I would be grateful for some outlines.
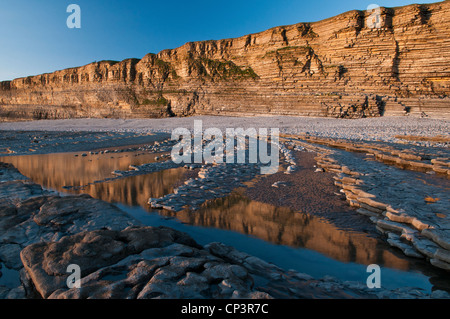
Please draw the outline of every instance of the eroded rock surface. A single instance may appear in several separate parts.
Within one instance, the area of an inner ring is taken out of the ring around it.
[[[0,117],[7,120],[22,119],[48,119],[86,117],[154,117],[183,116],[195,114],[223,115],[256,114],[320,116],[354,118],[387,115],[406,115],[448,117],[450,75],[449,70],[450,53],[448,40],[450,29],[450,0],[432,4],[412,5],[395,8],[381,8],[377,27],[372,26],[373,12],[354,10],[322,21],[276,27],[265,31],[236,38],[213,41],[190,42],[178,48],[147,55],[141,59],[127,59],[123,61],[100,61],[84,66],[0,83]]]
[[[315,280],[308,275],[284,270],[260,259],[238,251],[231,247],[218,243],[211,243],[203,248],[187,235],[164,227],[131,227],[121,231],[98,230],[65,237],[58,242],[33,244],[25,248],[20,254],[32,284],[43,298],[98,298],[133,299],[162,298],[166,299],[181,298],[185,299],[224,298],[377,298],[380,293],[391,296],[384,291],[371,291],[363,285],[349,282],[342,283],[332,278]],[[68,265],[75,263],[81,267],[80,288],[68,288],[67,281],[70,274],[67,270]],[[418,291],[416,297],[426,297],[425,293]],[[404,296],[413,296],[405,291]]]
[[[0,286],[0,298],[166,298],[371,298],[445,298],[450,296],[444,292],[427,293],[421,290],[402,289],[390,290],[370,290],[363,284],[355,282],[343,282],[329,277],[318,279],[293,271],[287,271],[257,258],[220,243],[211,243],[203,247],[199,245],[187,234],[165,227],[152,227],[144,226],[114,206],[85,195],[61,197],[45,191],[25,178],[9,165],[2,165],[0,171],[13,170],[0,174],[11,178],[0,182],[0,193],[8,192],[8,196],[0,199],[1,210],[0,229],[0,264],[17,270],[20,277],[20,286],[13,288]],[[67,267],[73,264],[79,265],[81,272],[81,288],[68,288],[67,281],[70,274]],[[444,259],[449,257],[441,252]],[[17,177],[23,180],[12,180]]]
[[[448,257],[450,253],[450,218],[448,214],[450,199],[448,192],[448,169],[444,167],[440,173],[436,172],[435,164],[448,167],[448,158],[435,159],[437,153],[444,151],[428,149],[426,153],[418,154],[407,149],[399,150],[392,146],[383,146],[358,142],[333,141],[332,139],[312,138],[308,137],[306,141],[326,145],[327,147],[310,144],[294,138],[292,144],[305,146],[318,152],[317,163],[324,171],[335,173],[335,185],[340,187],[350,205],[358,208],[357,213],[367,216],[375,224],[378,231],[386,236],[387,241],[390,245],[399,249],[407,256],[427,259],[433,266],[446,270],[450,270],[450,265]],[[399,160],[403,162],[410,160],[421,165],[419,169],[406,165],[398,169]],[[382,153],[389,153],[390,160],[383,159]],[[357,152],[365,155],[357,156],[348,152]],[[437,175],[433,179],[426,175]],[[422,163],[426,160],[432,164]]]
[[[25,247],[33,243],[58,240],[65,236],[85,231],[104,228],[114,230],[120,230],[132,225],[140,225],[140,223],[113,205],[93,198],[87,195],[66,196],[62,197],[51,192],[43,190],[40,185],[35,184],[22,175],[11,165],[0,164],[0,173],[1,178],[0,187],[0,262],[10,269],[20,271],[23,266],[20,260],[20,251]]]

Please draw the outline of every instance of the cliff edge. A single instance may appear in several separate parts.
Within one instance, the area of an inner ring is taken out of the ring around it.
[[[128,59],[120,62],[112,61],[95,62],[84,66],[0,83],[0,120],[47,119],[89,117],[106,117],[125,118],[203,115],[288,115],[350,118],[411,115],[450,118],[450,0],[437,3],[391,8],[381,8],[374,28],[374,11],[352,11],[318,22],[276,27],[262,32],[231,39],[191,42],[175,49],[164,50],[157,54],[149,54],[141,59]]]

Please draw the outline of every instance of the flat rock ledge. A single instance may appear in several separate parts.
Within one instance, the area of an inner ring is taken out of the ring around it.
[[[170,228],[145,226],[113,205],[84,195],[74,196],[60,196],[46,191],[30,181],[12,166],[0,163],[0,276],[4,267],[15,270],[20,278],[18,287],[0,286],[0,299],[49,298],[133,299],[158,298],[174,299],[209,298],[242,299],[285,298],[340,298],[450,298],[448,293],[441,291],[428,292],[408,287],[394,290],[384,289],[369,289],[363,282],[344,282],[331,277],[315,279],[308,275],[291,270],[286,271],[270,263],[220,243],[211,243],[203,247],[198,244],[188,235]],[[69,288],[67,281],[72,274],[67,267],[74,264],[79,265],[81,273],[80,288]]]
[[[450,272],[450,219],[446,213],[444,217],[438,217],[438,214],[421,209],[415,210],[411,208],[407,211],[400,209],[393,208],[389,203],[390,198],[379,198],[375,195],[363,190],[364,184],[364,174],[354,170],[338,162],[333,156],[335,150],[322,147],[297,140],[295,136],[287,136],[293,140],[287,140],[291,146],[300,146],[317,153],[315,159],[320,171],[330,172],[334,174],[335,184],[345,196],[350,206],[357,208],[356,212],[369,218],[379,232],[385,236],[388,244],[401,250],[406,256],[425,259],[432,265]],[[371,154],[372,149],[365,148],[354,143],[334,142],[330,139],[308,138],[314,142],[353,152],[364,152]],[[413,154],[399,153],[404,158],[413,157]],[[448,202],[443,204],[442,209],[446,212]],[[394,154],[398,154],[393,150],[389,149]],[[443,163],[431,160],[435,163]]]
[[[131,226],[121,231],[101,230],[85,232],[65,237],[56,242],[43,242],[30,245],[21,251],[20,256],[26,271],[23,279],[28,291],[36,290],[41,297],[52,299],[203,299],[222,299],[323,298],[404,298],[449,297],[445,292],[435,292],[430,296],[418,290],[407,288],[394,291],[378,290],[371,291],[361,283],[341,282],[330,277],[316,280],[307,275],[291,271],[285,271],[279,267],[220,243],[211,243],[202,247],[186,234],[166,227],[153,227]],[[81,271],[80,288],[68,288],[67,281],[70,275],[67,270],[70,264],[79,264]]]

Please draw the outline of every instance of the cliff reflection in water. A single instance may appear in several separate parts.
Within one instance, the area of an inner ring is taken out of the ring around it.
[[[227,197],[209,202],[196,212],[183,211],[178,213],[158,212],[163,215],[174,217],[187,224],[234,231],[253,236],[272,243],[294,247],[302,247],[316,251],[334,259],[344,262],[354,262],[362,264],[380,264],[390,267],[405,270],[410,268],[410,262],[403,257],[398,257],[385,245],[363,233],[344,231],[323,219],[313,216],[294,212],[287,208],[278,207],[250,200],[237,192]],[[143,154],[136,157],[137,153],[108,153],[83,157],[72,154],[56,154],[1,157],[0,161],[10,162],[35,182],[51,189],[68,192],[63,186],[76,186],[85,185],[111,176],[111,171],[128,169],[128,165],[138,165],[154,161],[155,154]],[[140,206],[149,211],[148,199],[160,197],[173,191],[173,187],[187,172],[183,167],[150,174],[125,178],[107,182],[91,184],[73,193],[86,193],[96,198],[115,203],[120,203],[130,206]]]
[[[277,244],[310,249],[342,262],[353,262],[366,265],[375,263],[402,270],[410,269],[410,263],[403,257],[397,257],[387,245],[382,244],[379,240],[369,237],[364,233],[344,231],[323,219],[315,216],[293,212],[289,208],[279,207],[250,200],[236,192],[227,197],[213,201],[205,205],[200,210],[193,212],[184,211],[176,213],[164,212],[165,215],[174,217],[187,224],[231,230],[249,235]]]
[[[106,178],[112,177],[111,172],[115,170],[127,170],[130,165],[139,165],[155,161],[154,157],[160,154],[147,154],[128,152],[122,153],[113,153],[90,155],[83,157],[70,153],[0,157],[0,161],[11,163],[23,174],[28,177],[34,182],[47,188],[70,193],[85,193],[102,200],[115,203],[121,203],[131,206],[138,206],[146,207],[149,197],[158,197],[173,192],[173,186],[185,173],[187,169],[179,168],[143,175],[115,180],[108,182],[89,184]],[[67,190],[62,187],[67,186],[82,186],[87,185],[81,190]]]

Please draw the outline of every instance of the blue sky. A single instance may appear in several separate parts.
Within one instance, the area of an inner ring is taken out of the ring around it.
[[[185,42],[236,37],[265,30],[275,26],[317,21],[354,9],[365,10],[372,2],[382,6],[394,7],[415,3],[418,1],[398,0],[385,1],[377,0],[364,1],[358,0],[327,1],[323,0],[306,1],[296,0],[230,0],[226,1],[208,0],[174,0],[170,1],[140,0],[69,0],[0,0],[0,81],[78,66],[101,60],[122,60],[128,58],[141,58],[149,52],[156,53],[164,49],[180,47]],[[69,4],[78,4],[81,9],[81,29],[69,29],[65,23],[69,15],[66,11]],[[438,1],[419,0],[419,3],[430,3]]]

